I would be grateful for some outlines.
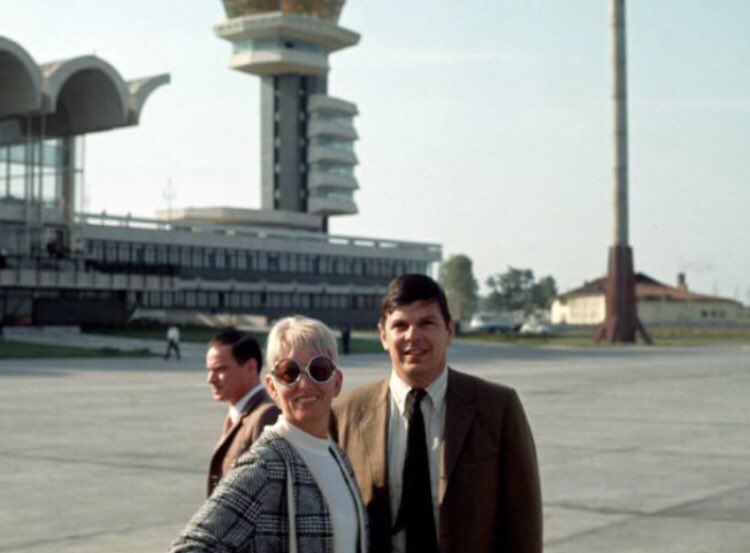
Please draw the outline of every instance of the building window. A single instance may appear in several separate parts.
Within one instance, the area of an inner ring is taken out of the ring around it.
[[[141,244],[132,244],[132,249],[131,258],[134,263],[140,264],[144,264],[144,246]]]
[[[127,243],[120,243],[118,249],[118,261],[128,263],[126,262],[130,262],[130,245]]]
[[[278,254],[267,254],[267,270],[270,272],[279,272],[279,258]]]
[[[159,245],[156,249],[156,255],[157,263],[162,264],[166,264],[168,261],[167,248],[163,245]]]

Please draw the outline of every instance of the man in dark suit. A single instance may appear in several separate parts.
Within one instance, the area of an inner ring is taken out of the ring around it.
[[[334,405],[333,433],[350,457],[369,515],[371,552],[465,553],[470,552],[540,553],[542,549],[541,493],[533,438],[521,403],[515,390],[456,371],[446,365],[447,348],[453,338],[453,327],[444,291],[428,276],[411,274],[398,277],[390,284],[382,305],[379,327],[381,342],[392,358],[391,378],[353,390]]]
[[[229,406],[220,437],[210,461],[207,490],[209,497],[219,481],[244,451],[257,439],[264,427],[275,422],[279,413],[260,381],[259,375],[262,367],[262,354],[257,340],[249,333],[231,329],[220,333],[209,342],[206,356],[207,380],[215,400],[228,402]]]

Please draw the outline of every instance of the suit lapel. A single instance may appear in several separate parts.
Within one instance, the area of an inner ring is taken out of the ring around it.
[[[445,415],[443,468],[438,492],[439,502],[441,504],[445,494],[447,486],[472,423],[476,412],[475,393],[472,387],[457,373],[449,368],[446,395],[446,410]]]
[[[366,453],[368,464],[371,470],[372,483],[374,487],[388,487],[387,461],[388,413],[389,409],[388,394],[388,381],[385,380],[377,393],[373,395],[374,401],[363,405],[363,414],[361,420],[361,427],[358,434],[362,442],[363,449]]]
[[[265,388],[263,388],[250,399],[243,410],[240,420],[241,421],[246,417],[252,413],[260,404],[271,400]]]
[[[262,403],[271,400],[265,388],[254,395],[247,403],[244,408],[238,421],[234,424],[226,435],[218,441],[214,451],[217,452],[222,449],[225,445],[231,442],[246,418]]]

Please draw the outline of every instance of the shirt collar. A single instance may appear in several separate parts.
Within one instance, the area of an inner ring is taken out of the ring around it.
[[[395,402],[399,412],[404,416],[406,396],[412,388],[402,380],[398,375],[395,370],[392,370],[389,383],[389,387],[391,396]],[[437,408],[444,402],[447,386],[447,365],[440,374],[425,390],[433,408]]]
[[[321,438],[314,436],[295,426],[291,423],[282,415],[278,417],[277,422],[270,428],[286,439],[295,446],[319,454],[328,454],[328,449],[331,445],[331,440],[329,437]]]
[[[253,388],[234,405],[230,405],[228,414],[234,423],[236,424],[242,416],[244,410],[249,401],[264,388],[263,384],[258,384]]]

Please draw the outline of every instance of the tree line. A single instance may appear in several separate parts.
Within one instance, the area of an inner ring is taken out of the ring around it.
[[[477,281],[473,273],[473,264],[468,256],[457,253],[440,264],[438,279],[445,290],[451,312],[457,320],[469,320],[476,310],[495,312],[516,311],[531,313],[536,309],[547,309],[558,292],[555,279],[549,275],[536,279],[531,269],[508,266],[506,271],[489,276],[485,283],[490,291],[488,295],[483,297],[479,295]]]

